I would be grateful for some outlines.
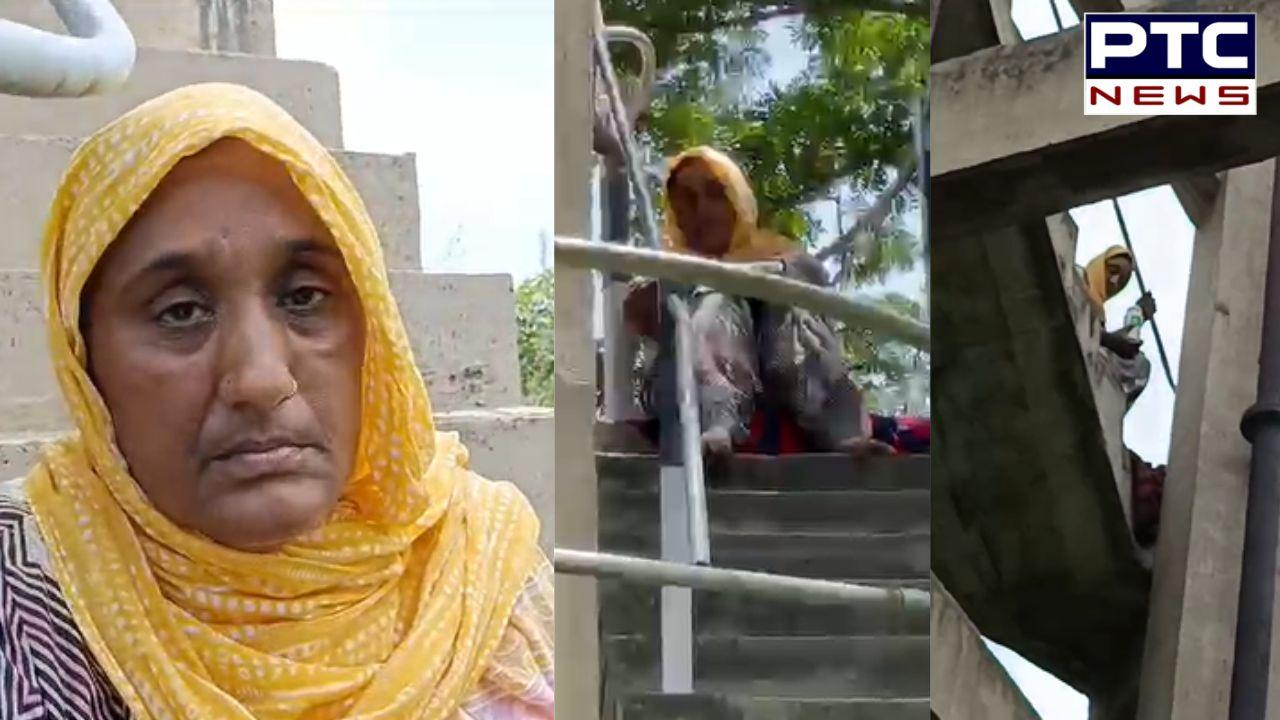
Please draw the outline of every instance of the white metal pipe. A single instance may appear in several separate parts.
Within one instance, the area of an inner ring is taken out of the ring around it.
[[[651,39],[638,29],[626,26],[607,26],[603,30],[607,42],[625,42],[637,48],[641,57],[641,68],[637,92],[626,102],[627,118],[633,125],[643,112],[648,109],[651,102],[656,75],[656,51]]]
[[[669,294],[666,300],[674,323],[677,403],[681,429],[681,446],[688,513],[688,529],[692,562],[696,564],[709,564],[711,560],[709,544],[709,528],[701,440],[701,424],[697,391],[693,368],[695,350],[691,319],[687,304],[675,294]]]
[[[554,566],[557,573],[619,579],[625,582],[654,586],[677,586],[754,597],[792,601],[804,604],[849,605],[854,610],[889,604],[907,614],[927,614],[930,606],[929,592],[913,588],[886,588],[741,570],[689,565],[612,554],[571,550],[557,548],[554,552]]]
[[[119,87],[127,81],[136,59],[136,45],[131,32],[109,0],[50,0],[70,35],[63,35],[44,31],[0,18],[0,93],[36,97],[74,97],[105,92]]]
[[[570,266],[674,281],[687,284],[708,286],[730,294],[754,298],[781,305],[793,305],[831,316],[850,324],[927,351],[930,347],[930,329],[927,325],[823,288],[788,278],[771,275],[702,257],[565,238],[556,238],[555,243],[557,261]]]

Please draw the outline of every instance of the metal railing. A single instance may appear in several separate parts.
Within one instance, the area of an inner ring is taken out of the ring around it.
[[[565,574],[611,578],[634,584],[656,586],[676,585],[700,590],[748,595],[803,604],[824,605],[845,605],[855,612],[886,607],[900,611],[909,618],[928,614],[930,605],[929,592],[912,588],[886,588],[741,570],[689,565],[613,554],[557,549],[554,554],[554,571]]]
[[[109,0],[50,0],[70,36],[49,32],[0,18],[0,94],[40,97],[75,97],[108,91],[123,86],[132,71],[136,56],[136,45],[131,32]]]
[[[707,286],[729,294],[759,299],[772,303],[801,307],[869,330],[883,337],[899,341],[922,350],[930,349],[930,333],[928,325],[845,295],[821,287],[773,274],[756,267],[767,267],[771,263],[755,263],[753,267],[739,267],[704,258],[676,253],[590,242],[569,238],[556,238],[555,245],[557,260],[571,266],[661,279],[681,283]]]

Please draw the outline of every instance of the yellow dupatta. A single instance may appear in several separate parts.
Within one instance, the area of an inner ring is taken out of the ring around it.
[[[754,262],[775,259],[800,249],[797,244],[781,235],[758,227],[758,209],[756,197],[745,175],[737,164],[722,152],[706,146],[701,146],[686,150],[671,160],[668,166],[668,183],[676,170],[685,162],[696,159],[705,162],[722,185],[735,212],[735,226],[729,250],[717,259],[729,262]],[[664,198],[664,239],[668,249],[684,253],[692,252],[676,220],[675,211]]]
[[[78,432],[48,447],[27,481],[27,492],[69,607],[92,652],[136,718],[231,719],[266,718],[445,718],[453,716],[497,652],[518,596],[543,559],[536,545],[538,521],[514,486],[487,482],[467,470],[467,452],[453,433],[435,433],[430,403],[387,279],[378,236],[360,198],[331,155],[290,116],[258,93],[236,85],[210,84],[186,87],[147,102],[95,134],[76,151],[52,205],[42,249],[49,341],[55,372]],[[361,427],[355,470],[329,523],[271,554],[238,552],[178,528],[152,506],[131,476],[116,445],[107,408],[87,375],[85,342],[79,331],[80,294],[93,267],[132,215],[176,162],[225,137],[238,137],[282,162],[336,240],[357,289],[367,323]]]

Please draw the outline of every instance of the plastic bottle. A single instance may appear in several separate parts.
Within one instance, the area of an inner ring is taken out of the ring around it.
[[[1121,331],[1124,335],[1132,339],[1136,340],[1140,339],[1141,328],[1145,321],[1144,313],[1140,307],[1135,304],[1128,309],[1124,317],[1123,327]]]

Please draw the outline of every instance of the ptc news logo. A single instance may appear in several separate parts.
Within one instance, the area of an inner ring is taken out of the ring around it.
[[[1257,86],[1256,79],[1256,16],[1251,13],[1085,13],[1084,115],[1256,115]]]

